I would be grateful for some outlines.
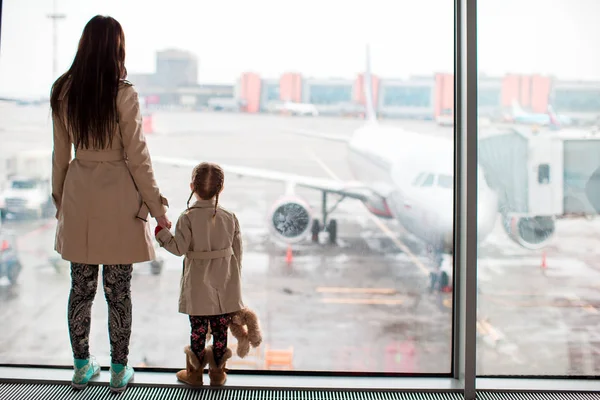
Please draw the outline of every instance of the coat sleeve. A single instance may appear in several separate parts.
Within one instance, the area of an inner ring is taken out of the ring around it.
[[[140,194],[152,217],[160,217],[166,214],[166,208],[167,202],[161,195],[159,189],[155,180],[150,156],[142,128],[142,118],[139,105],[138,95],[135,89],[130,85],[125,85],[120,87],[117,104],[118,102],[119,126],[125,152],[127,157],[129,170]]]
[[[233,216],[235,225],[233,243],[232,242],[233,251],[238,263],[238,267],[241,272],[242,264],[243,246],[242,242],[242,238],[240,230],[239,222],[235,214]]]
[[[175,235],[172,235],[168,229],[161,229],[155,237],[161,246],[174,255],[179,256],[186,254],[189,251],[192,239],[191,225],[188,217],[185,214],[180,216],[176,224]]]
[[[64,124],[59,117],[53,116],[53,142],[52,165],[52,199],[57,210],[56,216],[58,217],[61,207],[64,183],[67,171],[72,155],[72,145],[67,131]]]

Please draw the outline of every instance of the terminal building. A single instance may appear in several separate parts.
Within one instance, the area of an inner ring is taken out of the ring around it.
[[[156,65],[154,73],[144,74],[131,74],[127,77],[136,87],[140,95],[145,101],[147,106],[159,106],[193,108],[208,106],[210,99],[217,98],[234,98],[234,86],[216,84],[204,85],[198,84],[198,61],[196,56],[189,52],[173,49],[156,52]]]
[[[139,74],[130,74],[128,78],[134,84],[148,106],[180,107],[195,109],[225,102],[234,103],[235,107],[227,107],[251,113],[271,112],[282,102],[304,103],[313,105],[320,115],[363,115],[366,102],[362,74],[358,74],[355,78],[319,78],[303,76],[300,72],[287,72],[278,77],[263,77],[257,72],[244,72],[234,84],[198,84],[199,63],[196,56],[189,52],[173,49],[156,52],[155,73]],[[527,112],[546,113],[550,104],[558,112],[578,122],[587,123],[598,120],[600,113],[600,82],[563,81],[550,76],[517,74],[509,74],[505,76],[493,77],[481,75],[479,81],[478,101],[480,116],[499,121],[511,115],[513,105],[517,104]],[[443,115],[448,116],[454,114],[454,75],[449,73],[438,73],[426,76],[415,76],[405,79],[372,76],[373,103],[379,118],[389,118],[434,119]]]
[[[562,81],[552,77],[536,75],[510,74],[505,76],[480,76],[478,96],[479,111],[481,116],[500,120],[511,114],[515,102],[525,111],[536,113],[546,113],[550,104],[557,111],[570,117],[577,121],[586,122],[597,119],[600,114],[600,82],[578,82]],[[269,105],[279,102],[310,103],[316,107],[320,114],[347,114],[351,109],[355,114],[364,112],[365,99],[362,73],[354,79],[330,78],[307,78],[298,73],[285,73],[279,78],[264,79],[256,72],[243,74],[237,82],[236,93],[246,105],[243,109],[246,113],[270,111]],[[454,111],[454,75],[447,73],[439,73],[429,76],[414,76],[407,79],[382,78],[372,75],[373,102],[379,117],[394,118],[434,119],[442,115],[451,115]]]
[[[406,80],[396,79],[382,79],[380,83],[380,88],[376,103],[379,116],[385,117],[429,119],[435,114],[435,95],[436,87],[434,77],[414,77]]]
[[[573,118],[587,122],[593,121],[597,124],[600,124],[600,82],[562,81],[557,81],[553,86],[551,93],[551,100],[554,107],[562,113],[570,116]]]

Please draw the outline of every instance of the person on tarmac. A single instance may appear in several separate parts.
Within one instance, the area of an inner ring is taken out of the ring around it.
[[[71,261],[71,288],[68,307],[68,325],[74,360],[74,374],[71,385],[77,389],[85,388],[89,380],[100,373],[100,367],[89,351],[90,317],[92,304],[96,291],[100,263],[102,268],[104,291],[109,310],[109,330],[111,350],[110,389],[114,392],[124,391],[135,373],[128,363],[132,316],[131,292],[130,287],[133,263],[150,261],[156,258],[148,221],[148,214],[156,218],[158,225],[168,228],[172,225],[166,215],[167,202],[160,192],[154,177],[151,160],[142,130],[142,121],[137,93],[132,84],[125,80],[125,39],[121,24],[111,17],[95,16],[85,25],[74,60],[68,71],[58,78],[52,86],[51,99],[53,135],[52,197],[57,210],[57,226],[55,249],[66,260]],[[71,155],[73,146],[75,151],[73,160]]]
[[[235,214],[219,207],[218,200],[224,186],[224,173],[220,166],[210,163],[201,163],[194,168],[190,187],[192,191],[185,210],[178,219],[174,237],[168,230],[158,226],[155,232],[157,241],[169,252],[178,256],[185,255],[179,299],[179,312],[190,316],[191,332],[190,346],[185,346],[186,362],[186,369],[177,373],[178,380],[193,386],[201,386],[203,382],[203,372],[205,365],[209,365],[210,386],[222,386],[226,381],[225,365],[233,353],[227,346],[227,332],[233,315],[244,308],[241,291],[242,242],[239,223]],[[209,324],[213,339],[213,345],[205,348]],[[192,195],[197,199],[190,207]]]

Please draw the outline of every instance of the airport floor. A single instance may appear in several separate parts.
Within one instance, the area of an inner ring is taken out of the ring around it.
[[[270,206],[284,193],[285,185],[227,175],[221,203],[239,216],[244,240],[243,284],[245,301],[260,317],[265,343],[245,360],[233,359],[230,368],[291,368],[295,370],[430,373],[450,373],[452,342],[452,293],[429,292],[429,272],[434,264],[426,247],[395,222],[382,221],[370,214],[361,203],[346,199],[331,216],[338,221],[339,240],[336,246],[329,245],[324,234],[319,245],[307,240],[293,247],[290,261],[286,246],[273,242],[266,227]],[[600,231],[598,220],[559,221],[555,240],[546,251],[544,268],[541,253],[522,249],[508,239],[499,223],[479,251],[478,373],[491,375],[539,372],[550,375],[599,373],[600,340],[595,328],[600,321],[599,252],[597,242]],[[154,132],[146,136],[151,154],[273,169],[296,174],[345,180],[352,179],[343,144],[290,135],[286,130],[293,128],[348,135],[361,124],[360,120],[335,118],[288,118],[280,116],[166,112],[154,114]],[[19,248],[24,268],[16,287],[0,279],[0,363],[71,364],[66,318],[69,278],[68,266],[53,250],[55,222],[51,220],[9,220],[4,227],[19,234]],[[176,311],[182,260],[159,250],[165,268],[155,276],[148,264],[135,265],[133,281],[134,320],[130,356],[133,365],[176,367],[184,365],[183,347],[189,340],[188,318]],[[47,109],[29,107],[13,109],[0,107],[1,157],[30,146],[51,146],[52,141]],[[169,216],[175,222],[188,197],[189,168],[155,165],[156,179],[171,205]],[[91,347],[101,363],[108,364],[109,354],[106,306],[100,285],[93,312]],[[440,128],[430,122],[394,121],[389,123],[432,135],[452,135],[451,128]],[[297,190],[318,212],[321,194],[309,190]],[[273,364],[277,351],[290,357],[279,365]]]

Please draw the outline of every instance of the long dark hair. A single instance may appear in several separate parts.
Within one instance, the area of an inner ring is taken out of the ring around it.
[[[54,119],[66,117],[65,126],[73,137],[75,148],[87,148],[102,149],[110,147],[117,122],[117,108],[116,99],[120,80],[125,78],[127,74],[125,66],[125,38],[121,25],[112,17],[97,15],[88,22],[83,31],[75,58],[69,70],[57,79],[51,89],[51,106]],[[60,100],[66,98],[66,102]]]

